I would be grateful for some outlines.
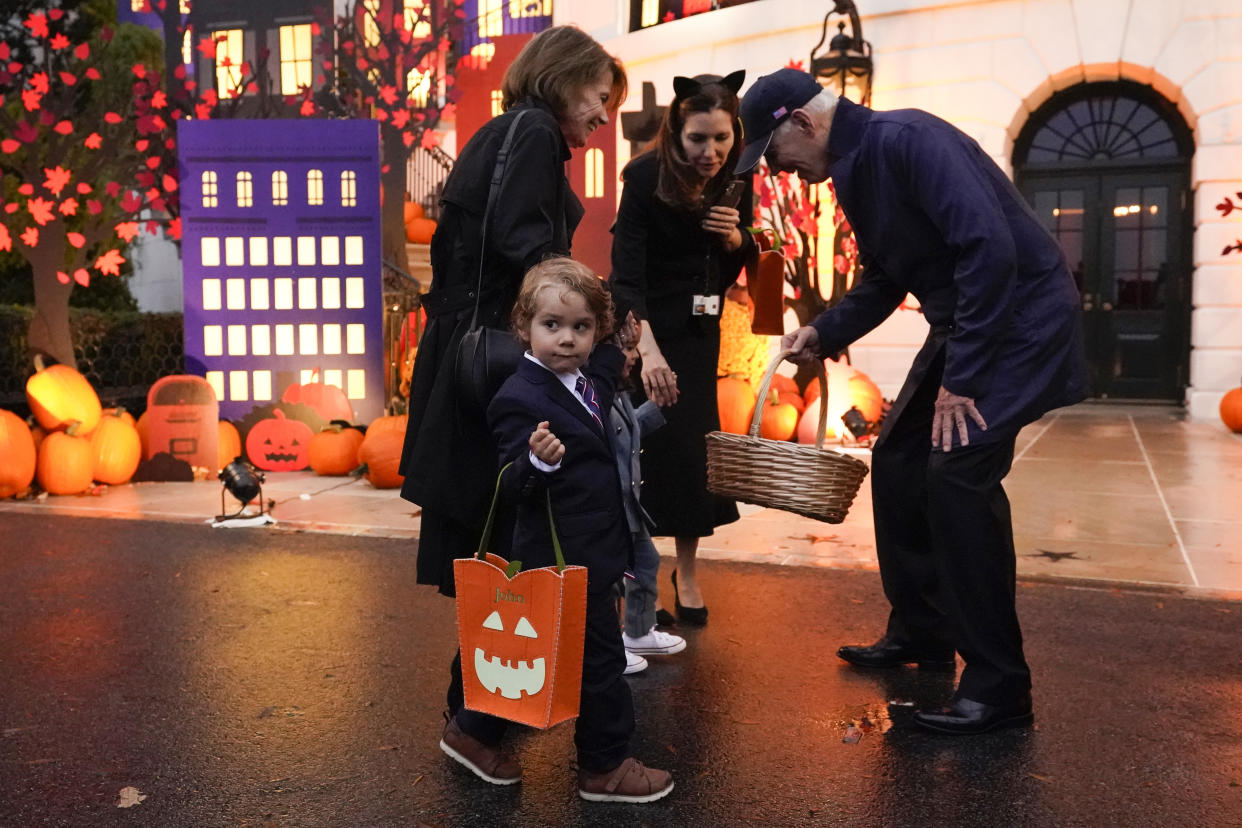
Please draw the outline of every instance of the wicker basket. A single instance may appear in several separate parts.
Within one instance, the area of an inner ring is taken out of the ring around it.
[[[821,401],[815,446],[766,439],[759,436],[762,413],[771,380],[779,364],[791,352],[783,351],[769,365],[762,380],[752,421],[747,436],[715,431],[706,436],[708,489],[714,493],[747,503],[784,510],[833,524],[843,521],[869,468],[860,460],[823,448],[827,419],[827,380],[823,363],[815,360],[821,392]]]

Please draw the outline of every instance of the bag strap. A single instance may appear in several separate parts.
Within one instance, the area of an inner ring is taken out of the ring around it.
[[[523,109],[517,111],[508,129],[497,156],[491,179],[488,197],[483,217],[481,231],[481,247],[479,259],[479,271],[476,288],[474,309],[469,328],[473,331],[478,325],[478,318],[481,299],[486,249],[487,227],[502,181],[518,123],[529,110]]]
[[[498,474],[495,489],[483,531],[475,557],[485,561],[492,534],[501,489],[500,487],[502,475],[514,464],[511,462],[504,465]],[[562,549],[556,529],[550,499],[550,493],[545,490],[546,511],[551,532],[551,536],[558,572],[563,572],[566,567]],[[506,571],[506,576],[512,578],[521,570],[522,564],[519,560],[510,561]]]

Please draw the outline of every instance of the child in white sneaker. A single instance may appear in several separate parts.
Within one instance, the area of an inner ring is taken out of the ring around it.
[[[659,565],[659,555],[652,541],[649,529],[655,524],[640,504],[641,479],[640,462],[642,435],[660,427],[666,422],[657,405],[648,399],[635,410],[625,389],[615,395],[610,412],[616,456],[627,520],[633,541],[634,559],[631,576],[624,579],[625,604],[623,641],[627,657],[626,675],[646,670],[647,662],[644,656],[674,654],[686,648],[684,638],[656,629],[657,578]],[[619,333],[626,359],[622,374],[623,384],[628,384],[630,373],[637,360],[638,329],[634,326]]]

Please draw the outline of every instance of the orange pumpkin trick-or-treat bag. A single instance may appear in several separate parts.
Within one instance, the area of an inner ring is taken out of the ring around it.
[[[520,561],[511,562],[487,552],[499,497],[499,480],[476,556],[454,561],[458,629],[466,708],[539,728],[547,728],[578,715],[584,646],[588,572],[584,566],[566,566],[552,517],[550,498],[546,502],[557,565],[522,571]]]

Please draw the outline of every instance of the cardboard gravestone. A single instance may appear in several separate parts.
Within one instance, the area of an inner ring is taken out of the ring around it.
[[[157,380],[149,390],[146,415],[147,447],[142,480],[184,480],[184,466],[215,470],[218,464],[217,445],[219,404],[211,385],[201,377],[190,375],[172,375]]]

